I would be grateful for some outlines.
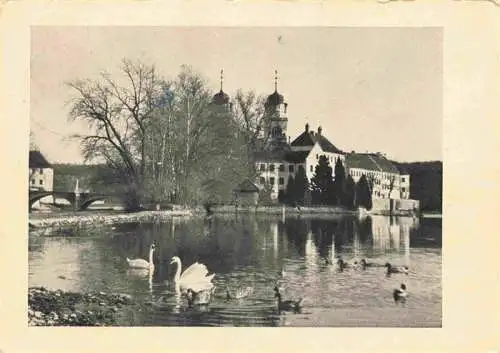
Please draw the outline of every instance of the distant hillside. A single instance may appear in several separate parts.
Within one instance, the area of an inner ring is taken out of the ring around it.
[[[442,170],[442,161],[431,161],[429,162],[419,162],[405,163],[393,162],[401,172],[410,175],[410,197],[413,199],[420,200],[420,207],[422,211],[442,211],[442,187],[443,183]]]
[[[79,187],[82,189],[88,189],[93,192],[113,192],[121,189],[120,183],[114,175],[113,176],[112,170],[105,165],[91,165],[69,164],[53,164],[54,170],[54,189],[64,191],[72,191],[75,187],[77,177],[79,181]]]

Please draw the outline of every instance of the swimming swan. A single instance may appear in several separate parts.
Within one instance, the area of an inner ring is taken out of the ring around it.
[[[182,270],[182,264],[180,258],[174,255],[170,264],[177,263],[177,268],[174,280],[175,285],[179,288],[181,292],[187,292],[190,288],[195,294],[202,291],[211,290],[215,285],[211,282],[215,274],[208,275],[207,267],[203,264],[196,262],[190,266],[181,274]]]
[[[149,269],[154,272],[153,254],[154,252],[156,247],[154,243],[150,245],[149,256],[149,262],[143,259],[137,258],[139,259],[129,259],[127,256],[126,260],[129,266],[129,267],[134,268],[145,269]]]

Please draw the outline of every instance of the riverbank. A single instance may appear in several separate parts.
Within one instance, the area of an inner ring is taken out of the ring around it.
[[[62,213],[58,212],[48,213],[30,213],[29,218],[29,223],[30,229],[57,227],[74,226],[82,226],[94,224],[103,224],[107,225],[128,223],[147,222],[160,222],[169,220],[173,217],[190,217],[198,213],[196,210],[188,209],[178,209],[180,210],[156,211],[145,211],[129,213],[117,211],[94,211],[74,212]]]
[[[217,205],[210,208],[211,212],[214,214],[228,215],[226,214],[258,214],[279,215],[286,216],[290,215],[303,216],[319,216],[324,217],[346,215],[358,215],[362,216],[371,215],[396,216],[404,216],[413,217],[414,215],[413,211],[407,210],[393,210],[392,213],[387,210],[378,210],[362,211],[350,210],[343,207],[333,206],[326,207],[316,206],[304,206],[296,207],[279,205],[267,206],[245,206],[223,205]]]
[[[214,214],[224,214],[251,213],[260,214],[281,215],[285,214],[300,215],[327,215],[332,214],[338,215],[342,214],[355,215],[356,211],[351,210],[341,207],[306,207],[304,206],[296,207],[280,205],[260,206],[246,206],[224,205],[210,206],[210,211]]]
[[[64,292],[60,290],[51,291],[41,287],[31,287],[28,293],[28,326],[109,326],[124,325],[128,323],[123,322],[123,310],[128,306],[132,311],[136,304],[130,295],[122,294],[109,294],[102,292],[84,294],[73,292]]]

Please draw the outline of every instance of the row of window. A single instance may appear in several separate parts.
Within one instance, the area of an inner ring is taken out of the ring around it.
[[[378,172],[367,172],[359,170],[351,170],[351,174],[354,176],[360,177],[364,175],[372,177],[379,177]],[[288,173],[295,173],[295,166],[291,164],[288,167]],[[278,169],[279,172],[285,172],[285,164],[279,164]],[[266,163],[261,163],[259,169],[261,172],[266,171]],[[270,162],[269,167],[269,171],[274,173],[275,169],[275,164]],[[390,181],[389,174],[385,173],[382,173],[383,178],[387,181]],[[313,173],[315,165],[310,165],[310,172]],[[377,184],[381,184],[380,179],[376,179],[375,182]],[[405,177],[401,177],[401,182],[405,183]],[[319,153],[315,156],[319,159]],[[332,161],[334,159],[331,157]]]
[[[37,169],[39,174],[43,174],[43,169],[41,168],[39,168]],[[36,170],[33,170],[33,172],[36,172]]]
[[[279,172],[285,172],[285,166],[284,164],[280,164],[278,167]],[[275,164],[271,164],[273,163],[269,164],[269,170],[270,172],[274,172],[275,170]],[[289,165],[288,168],[288,172],[290,173],[294,173],[295,169],[294,170],[294,165]],[[265,163],[261,163],[260,166],[260,171],[266,171],[266,165]]]
[[[35,179],[31,179],[31,185],[35,185],[36,184],[36,180]],[[39,185],[43,185],[43,179],[40,179],[39,181]]]
[[[376,177],[379,176],[378,172],[367,172],[359,170],[352,170],[351,169],[350,174],[354,176],[360,177],[363,175]],[[390,176],[391,174],[386,173],[382,173],[382,178],[386,180],[386,181],[390,181]],[[401,177],[401,182],[405,183],[405,177]]]
[[[275,180],[277,180],[273,177],[270,177],[269,180],[269,184],[271,185],[275,185]],[[285,178],[281,177],[279,178],[278,179],[278,184],[280,185],[284,185],[284,179]],[[261,177],[260,180],[260,184],[263,185],[266,183],[266,179],[265,177]]]
[[[316,154],[316,159],[319,160],[320,156],[325,156],[330,163],[330,164],[334,164],[336,162],[335,158],[330,156],[331,157],[324,155]]]

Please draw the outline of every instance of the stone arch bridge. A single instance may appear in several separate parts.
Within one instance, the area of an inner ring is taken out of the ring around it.
[[[111,194],[107,194],[84,192],[77,193],[73,192],[61,191],[51,191],[33,190],[29,190],[29,211],[31,211],[34,203],[40,200],[45,197],[50,196],[57,198],[62,198],[70,202],[73,207],[74,211],[82,211],[88,208],[93,202],[114,199],[118,199],[123,203],[122,195]]]

